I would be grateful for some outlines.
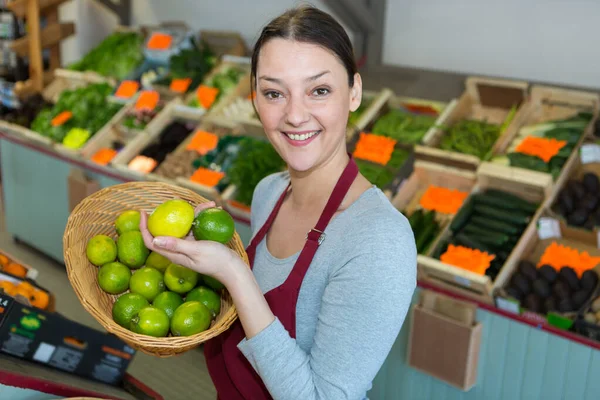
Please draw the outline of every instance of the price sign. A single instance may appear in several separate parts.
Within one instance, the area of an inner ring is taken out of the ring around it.
[[[116,150],[109,148],[100,148],[91,158],[91,160],[96,163],[100,165],[108,165],[109,162],[116,156],[117,152]]]
[[[154,32],[150,38],[147,44],[147,48],[150,50],[165,50],[169,49],[171,45],[173,40],[172,36],[164,33]]]
[[[138,155],[128,164],[128,168],[132,170],[144,173],[148,173],[152,172],[157,165],[157,161],[151,158],[140,155]]]
[[[532,136],[528,136],[516,147],[515,151],[520,153],[539,157],[541,159],[545,162],[549,162],[551,158],[558,154],[558,152],[568,143],[563,140],[557,140],[553,138],[550,139],[546,138]]]
[[[208,109],[212,106],[219,92],[220,91],[216,88],[204,85],[200,85],[196,91],[196,95],[199,103],[203,108]]]
[[[580,159],[582,164],[596,163],[600,163],[600,145],[594,143],[592,144],[585,144],[581,146],[580,151]]]
[[[185,149],[189,150],[193,150],[197,151],[200,155],[204,155],[209,152],[216,148],[219,140],[218,136],[212,133],[200,130],[194,134],[192,139]]]
[[[549,217],[541,217],[538,221],[537,226],[537,230],[539,239],[543,240],[551,238],[561,238],[561,231],[559,221],[553,218]]]
[[[387,137],[364,133],[360,133],[359,141],[357,143],[353,155],[354,157],[383,165],[386,165],[390,160],[396,144],[396,141]]]
[[[151,111],[155,109],[158,104],[160,97],[159,93],[155,91],[148,90],[141,92],[136,103],[135,108],[137,111],[141,111],[146,110]]]
[[[216,186],[219,182],[219,181],[226,175],[222,172],[215,171],[204,168],[198,168],[190,178],[191,181],[205,186],[212,187]]]
[[[185,93],[188,89],[193,79],[189,78],[184,78],[182,79],[173,79],[171,82],[170,86],[170,90],[177,93]]]
[[[54,127],[63,125],[65,123],[72,118],[72,113],[69,111],[64,111],[62,112],[52,119],[51,124]]]
[[[137,92],[139,88],[139,83],[136,81],[122,81],[115,93],[115,97],[125,99],[129,99],[134,96]]]
[[[517,302],[507,299],[500,297],[496,297],[496,306],[501,309],[508,312],[515,314],[520,314],[520,304]]]

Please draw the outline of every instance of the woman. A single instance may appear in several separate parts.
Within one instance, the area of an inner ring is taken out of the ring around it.
[[[266,26],[256,44],[252,58],[252,88],[256,91],[255,106],[268,139],[288,165],[287,171],[264,178],[255,189],[251,207],[253,239],[247,250],[252,270],[231,250],[215,242],[197,242],[164,237],[152,238],[146,228],[146,214],[142,216],[142,230],[148,247],[185,266],[218,279],[226,286],[234,301],[239,318],[231,329],[205,344],[205,353],[209,371],[220,399],[363,399],[387,355],[404,321],[416,283],[416,252],[413,234],[407,221],[390,203],[381,191],[372,185],[361,175],[346,150],[345,131],[349,112],[357,109],[361,102],[362,84],[354,61],[351,43],[343,28],[328,14],[311,7],[302,7],[284,13]],[[197,211],[216,204],[210,203],[197,207]]]

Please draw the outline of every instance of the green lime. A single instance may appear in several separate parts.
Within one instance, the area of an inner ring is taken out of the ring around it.
[[[86,254],[89,261],[96,266],[100,266],[115,261],[117,257],[117,246],[112,238],[106,235],[96,235],[88,241],[86,249]]]
[[[141,232],[137,231],[128,231],[120,235],[117,241],[118,255],[119,261],[131,268],[138,268],[144,265],[147,258],[150,252],[146,246],[145,246]]]
[[[113,306],[112,311],[113,320],[122,327],[129,329],[131,320],[142,308],[146,307],[150,304],[142,295],[134,293],[126,293],[119,297],[118,297]]]
[[[196,240],[209,240],[219,242],[223,244],[227,244],[233,236],[235,231],[235,225],[232,217],[228,212],[219,208],[209,208],[201,211],[195,218],[192,225],[192,231]]]
[[[164,276],[165,285],[166,285],[168,289],[176,293],[183,294],[188,292],[195,287],[199,279],[199,274],[192,270],[177,264],[171,264],[167,269]]]
[[[221,282],[214,278],[206,275],[201,275],[201,277],[205,284],[211,288],[216,291],[218,291],[224,288],[225,287]]]
[[[157,295],[165,291],[165,285],[163,279],[163,274],[159,271],[153,268],[148,267],[144,267],[134,272],[130,280],[130,292],[140,294],[150,302],[152,302]]]
[[[164,202],[156,208],[148,218],[147,226],[150,233],[154,236],[169,236],[181,238],[187,235],[191,228],[194,217],[194,209],[187,201],[176,199]]]
[[[149,255],[145,262],[145,266],[154,268],[164,273],[169,265],[171,264],[171,261],[167,258],[156,252],[152,251]]]
[[[171,321],[171,333],[175,336],[190,336],[204,331],[209,328],[212,318],[211,312],[205,305],[197,301],[191,301],[183,304],[176,309]]]
[[[119,262],[111,262],[100,267],[98,271],[98,282],[101,289],[110,294],[120,294],[128,290],[131,276],[131,270],[126,266]]]
[[[214,319],[220,311],[221,305],[221,300],[219,294],[212,290],[206,287],[202,286],[198,286],[190,291],[187,295],[185,299],[186,302],[193,301],[198,301],[205,305],[211,312]]]
[[[140,217],[140,212],[133,210],[129,210],[122,213],[118,217],[115,222],[115,227],[118,235],[122,234],[129,231],[139,231]]]
[[[166,291],[157,295],[152,304],[154,306],[165,311],[170,319],[173,315],[175,309],[185,302],[179,294],[170,291]]]
[[[170,323],[169,318],[165,311],[153,306],[147,306],[139,311],[137,315],[132,318],[130,328],[135,333],[156,337],[165,337],[169,333]]]

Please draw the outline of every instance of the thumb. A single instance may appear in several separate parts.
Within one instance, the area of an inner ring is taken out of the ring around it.
[[[170,252],[179,253],[189,255],[191,255],[198,252],[195,245],[196,241],[190,241],[167,236],[158,236],[153,239],[152,244],[157,248],[169,251]]]

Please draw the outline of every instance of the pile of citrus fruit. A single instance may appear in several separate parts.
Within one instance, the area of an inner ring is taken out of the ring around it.
[[[45,291],[36,287],[24,279],[27,277],[28,269],[20,263],[10,259],[5,254],[0,254],[0,291],[12,297],[20,296],[28,301],[31,305],[40,309],[44,309],[48,308],[50,301],[50,295]],[[3,274],[8,274],[10,278],[4,278]]]
[[[219,281],[172,262],[158,253],[149,251],[145,245],[140,230],[140,213],[135,210],[129,210],[120,214],[114,223],[118,237],[116,241],[106,235],[97,235],[88,240],[86,251],[88,260],[98,268],[98,286],[107,293],[119,296],[113,304],[112,312],[113,320],[121,326],[137,333],[156,337],[175,336],[189,336],[205,331],[220,312],[221,300],[219,291],[225,288]],[[154,236],[168,236],[183,238],[191,233],[196,240],[211,240],[226,244],[232,239],[235,229],[233,220],[227,212],[219,208],[207,208],[194,217],[194,207],[182,200],[176,199],[163,202],[148,217],[148,231]]]

